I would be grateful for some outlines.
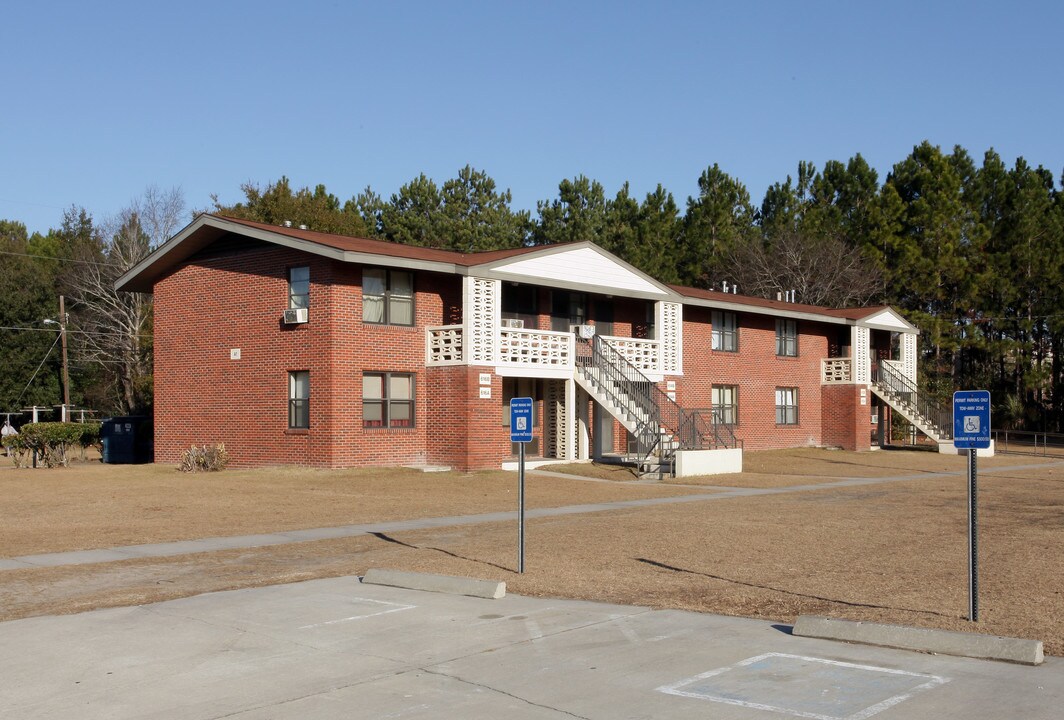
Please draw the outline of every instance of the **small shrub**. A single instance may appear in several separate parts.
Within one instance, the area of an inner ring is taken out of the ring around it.
[[[203,445],[198,447],[194,445],[184,452],[178,469],[184,472],[217,471],[223,470],[227,466],[229,459],[224,443],[211,446]]]
[[[25,424],[18,435],[10,436],[3,439],[3,445],[11,449],[16,467],[27,467],[31,462],[35,453],[39,462],[50,468],[60,465],[67,466],[69,462],[68,451],[71,447],[85,447],[99,444],[100,423],[41,422]]]

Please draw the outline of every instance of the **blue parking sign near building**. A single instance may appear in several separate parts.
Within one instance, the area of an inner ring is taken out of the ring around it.
[[[531,442],[533,438],[532,429],[532,421],[533,399],[528,397],[510,399],[510,419],[511,441],[521,443]]]
[[[958,449],[988,449],[991,441],[990,396],[989,391],[956,391],[953,397],[954,446]]]

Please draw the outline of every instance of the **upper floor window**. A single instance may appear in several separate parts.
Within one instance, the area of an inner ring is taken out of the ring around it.
[[[414,427],[414,375],[406,373],[364,373],[363,378],[363,426],[369,428],[391,427]]]
[[[735,312],[713,311],[711,320],[712,324],[712,350],[738,352],[738,333],[737,316]]]
[[[414,305],[413,272],[380,268],[366,268],[363,272],[363,320],[368,323],[402,325],[414,325]]]
[[[288,308],[309,308],[310,269],[307,265],[299,267],[291,267],[288,271],[289,299]]]
[[[309,398],[310,390],[309,371],[294,371],[289,373],[289,397],[288,428],[293,429],[309,429]]]
[[[573,291],[553,290],[551,294],[551,327],[552,331],[569,332],[572,325],[581,325],[586,323],[587,317],[587,299],[585,294]]]
[[[797,321],[792,319],[776,319],[776,354],[779,356],[789,356],[793,357],[798,355],[798,344]]]

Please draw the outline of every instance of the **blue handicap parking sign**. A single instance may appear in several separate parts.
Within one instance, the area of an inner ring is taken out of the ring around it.
[[[532,433],[532,415],[533,403],[532,398],[525,397],[510,399],[510,420],[511,442],[531,442],[533,438]]]
[[[990,447],[991,438],[990,399],[990,391],[959,391],[954,393],[953,406],[954,446],[958,449],[985,449]]]

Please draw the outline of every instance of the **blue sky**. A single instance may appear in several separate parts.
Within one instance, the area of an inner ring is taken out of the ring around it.
[[[703,169],[715,163],[745,184],[757,204],[770,184],[794,174],[799,161],[845,160],[859,152],[884,176],[924,138],[947,149],[959,143],[977,159],[991,146],[1011,165],[1018,155],[1050,169],[1058,180],[1064,167],[1062,53],[1063,4],[1056,2],[504,2],[198,2],[40,2],[6,7],[0,37],[0,71],[6,102],[0,117],[0,218],[22,220],[33,232],[59,226],[64,207],[84,206],[100,220],[116,213],[149,185],[181,187],[190,209],[208,209],[212,192],[226,203],[239,201],[242,182],[265,184],[286,174],[296,186],[323,184],[343,201],[369,185],[386,198],[421,171],[441,183],[469,163],[512,191],[514,207],[535,210],[536,201],[555,197],[560,179],[583,174],[602,182],[610,196],[627,180],[638,198],[661,182],[683,206]]]

